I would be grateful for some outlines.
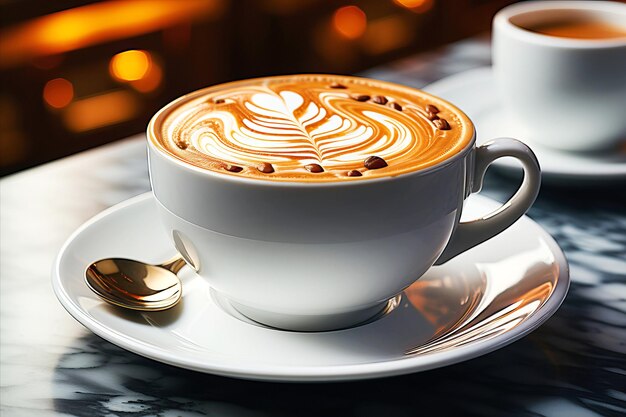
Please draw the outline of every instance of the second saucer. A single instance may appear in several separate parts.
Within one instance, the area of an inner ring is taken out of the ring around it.
[[[501,105],[491,67],[470,70],[450,76],[426,86],[424,90],[454,103],[464,110],[476,125],[478,144],[490,139],[500,137],[516,137],[531,146],[540,163],[544,182],[567,186],[592,184],[597,185],[608,185],[626,182],[626,149],[621,149],[612,154],[564,152],[546,148],[533,143],[531,138],[525,137],[508,117]],[[503,172],[516,173],[519,169],[518,164],[513,159],[503,158],[493,164],[502,168]]]

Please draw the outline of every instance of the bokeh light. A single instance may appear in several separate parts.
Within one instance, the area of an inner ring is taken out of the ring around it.
[[[148,52],[140,50],[130,50],[116,54],[110,61],[110,74],[116,79],[122,81],[134,81],[142,79],[149,71],[151,66],[151,57]]]
[[[89,46],[135,36],[172,26],[178,23],[184,24],[210,16],[216,18],[226,10],[228,2],[221,0],[193,0],[177,1],[155,0],[126,0],[122,1],[102,1],[49,14],[3,29],[0,38],[0,68],[14,66],[38,57],[58,54]]]
[[[345,6],[336,10],[333,16],[333,26],[339,34],[348,39],[357,39],[364,34],[367,26],[367,16],[363,10],[356,6]]]
[[[62,115],[64,123],[69,130],[75,132],[83,132],[123,122],[130,120],[139,113],[140,105],[137,94],[127,91],[120,90],[116,91],[112,91],[74,101],[68,108],[63,111]]]
[[[72,83],[66,79],[62,78],[56,78],[48,81],[44,87],[43,94],[43,99],[50,107],[58,109],[65,107],[72,102],[74,95],[74,89]]]
[[[416,13],[423,13],[431,9],[435,0],[394,0],[395,3]]]
[[[161,83],[163,76],[162,70],[160,65],[156,62],[152,61],[149,71],[145,75],[145,76],[138,80],[129,82],[132,88],[142,93],[147,93],[153,91],[157,89]]]

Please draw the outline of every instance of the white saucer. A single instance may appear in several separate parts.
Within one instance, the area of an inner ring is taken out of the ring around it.
[[[426,86],[424,90],[452,102],[464,111],[476,124],[478,144],[503,136],[513,137],[528,143],[536,154],[540,164],[544,180],[565,185],[578,185],[582,183],[602,184],[626,181],[626,149],[607,155],[588,153],[570,153],[549,149],[536,144],[519,133],[504,111],[497,93],[493,73],[490,67],[470,70],[450,76]],[[504,158],[496,162],[496,166],[500,166],[508,171],[517,171],[521,169],[514,159]]]
[[[99,336],[125,349],[158,361],[197,371],[256,380],[318,381],[362,379],[416,372],[444,366],[479,356],[509,344],[537,328],[555,312],[565,297],[569,283],[568,266],[561,250],[548,233],[526,216],[504,233],[440,267],[435,267],[402,294],[396,308],[382,318],[359,327],[334,332],[304,333],[283,331],[267,328],[226,312],[230,307],[214,297],[208,284],[186,267],[180,273],[183,284],[183,301],[167,312],[145,313],[124,310],[105,304],[84,285],[83,271],[90,262],[105,257],[127,257],[155,263],[174,255],[165,234],[161,229],[152,194],[144,194],[108,209],[83,225],[69,238],[59,253],[53,272],[53,286],[58,299],[72,316]],[[474,217],[492,210],[497,204],[483,197],[475,197],[466,205],[466,214]]]

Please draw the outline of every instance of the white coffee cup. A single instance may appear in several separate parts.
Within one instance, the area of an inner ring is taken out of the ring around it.
[[[515,4],[502,9],[494,18],[493,29],[493,63],[497,86],[505,107],[520,134],[530,142],[561,150],[578,151],[611,149],[626,140],[626,38],[600,39],[579,39],[550,36],[529,31],[523,27],[571,19],[593,19],[626,29],[626,4],[600,1],[541,1]]]
[[[476,148],[474,138],[463,150],[433,167],[397,176],[355,181],[342,181],[321,183],[272,181],[231,176],[200,168],[173,157],[156,145],[163,122],[181,100],[168,105],[156,114],[148,126],[148,153],[151,183],[161,218],[174,245],[188,263],[240,312],[256,321],[282,329],[316,331],[341,328],[357,324],[374,316],[384,308],[388,301],[416,280],[435,263],[442,263],[504,230],[525,213],[535,200],[540,186],[540,170],[535,156],[526,145],[513,139],[498,139]],[[464,200],[469,194],[480,190],[484,173],[493,160],[506,156],[516,157],[524,166],[525,178],[517,193],[498,210],[476,221],[459,223]],[[188,101],[205,93],[200,91],[183,97]]]

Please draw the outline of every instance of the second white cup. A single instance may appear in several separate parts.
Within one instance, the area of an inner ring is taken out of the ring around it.
[[[536,25],[585,19],[602,22],[626,29],[626,4],[596,1],[547,1],[517,4],[504,8],[494,17],[493,50],[494,73],[501,97],[520,135],[531,142],[560,150],[579,151],[611,149],[626,141],[626,38],[588,39],[563,38],[536,33],[526,29]]]

